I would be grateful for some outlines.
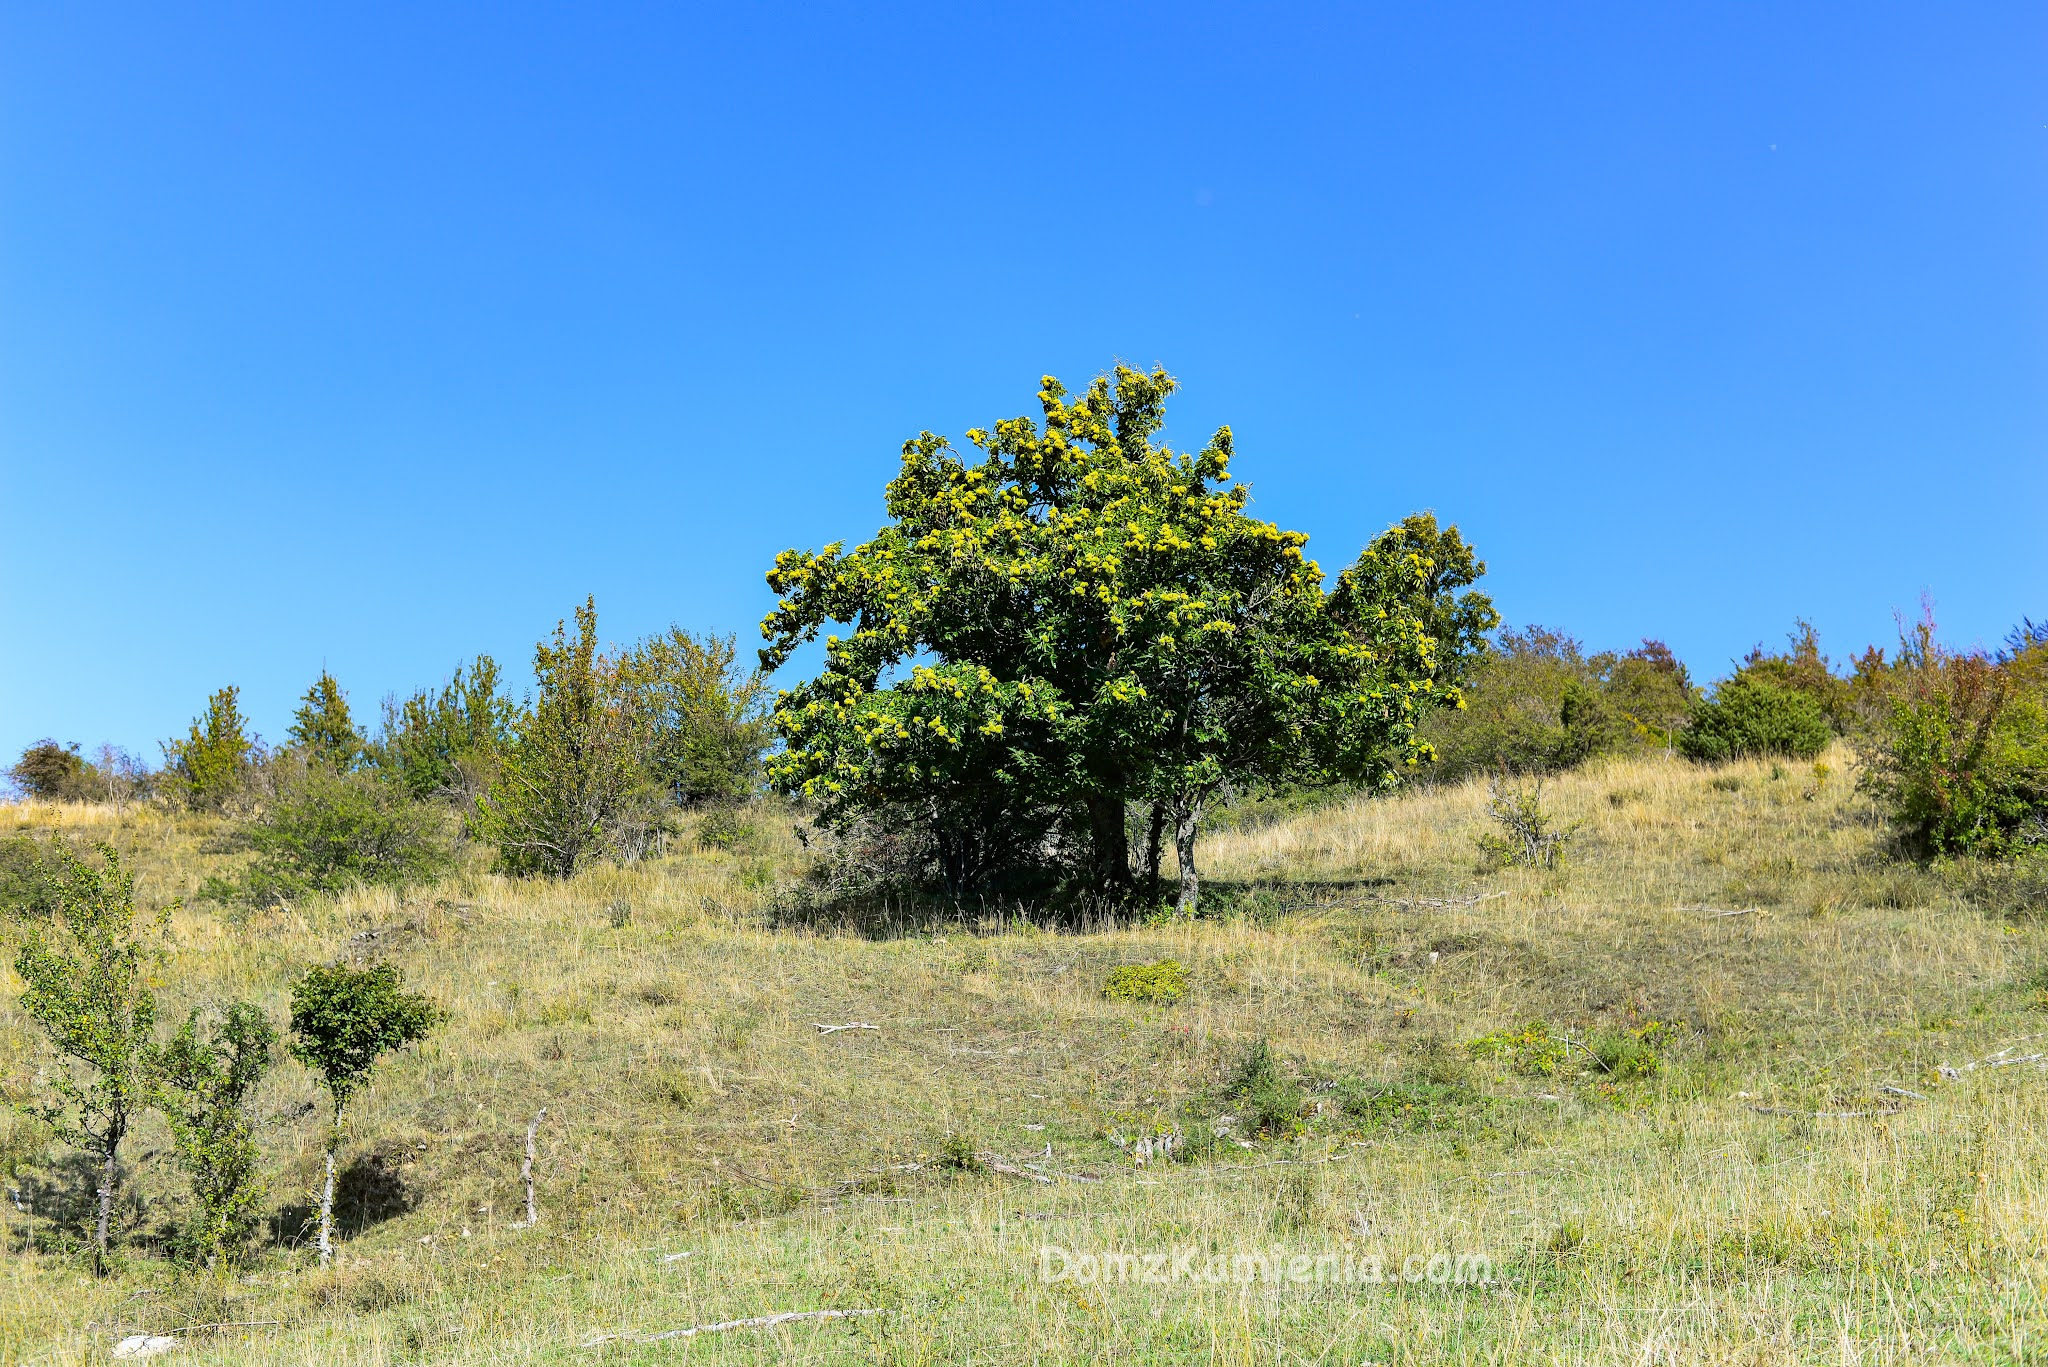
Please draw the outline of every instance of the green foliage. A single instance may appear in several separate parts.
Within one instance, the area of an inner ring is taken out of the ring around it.
[[[1188,986],[1185,970],[1177,960],[1169,959],[1147,964],[1123,965],[1111,971],[1104,983],[1102,994],[1106,1000],[1169,1004],[1181,1000],[1186,994]]]
[[[1569,1047],[1561,1037],[1554,1035],[1546,1023],[1532,1022],[1520,1028],[1493,1032],[1469,1042],[1467,1049],[1475,1059],[1498,1061],[1518,1074],[1546,1077],[1555,1076],[1569,1061]]]
[[[1413,1079],[1381,1085],[1370,1085],[1353,1082],[1340,1083],[1336,1089],[1344,1111],[1370,1128],[1383,1127],[1417,1132],[1445,1132],[1463,1128],[1472,1114],[1486,1107],[1486,1098],[1463,1082]]]
[[[1597,755],[1665,746],[1683,722],[1694,693],[1685,669],[1662,642],[1648,639],[1632,652],[1586,654],[1580,642],[1563,633],[1532,626],[1500,633],[1496,642],[1470,660],[1459,709],[1435,711],[1421,723],[1421,733],[1437,760],[1432,775],[1450,781],[1482,772],[1539,773],[1563,771]]]
[[[1810,697],[1836,735],[1848,733],[1856,723],[1861,689],[1856,681],[1836,674],[1828,657],[1820,651],[1816,627],[1800,618],[1787,638],[1789,650],[1775,655],[1757,646],[1746,656],[1740,675],[1761,680]]]
[[[247,719],[239,712],[237,687],[231,684],[210,696],[205,714],[193,721],[187,739],[166,742],[163,747],[169,774],[189,804],[200,810],[220,811],[240,794],[258,750],[248,728]]]
[[[1563,826],[1543,803],[1543,784],[1539,778],[1533,785],[1489,783],[1488,813],[1500,829],[1477,836],[1478,847],[1490,859],[1504,866],[1522,865],[1550,870],[1562,864],[1568,844],[1579,830],[1578,822]]]
[[[500,690],[500,669],[491,655],[480,655],[466,667],[458,666],[449,682],[437,692],[422,689],[401,701],[386,699],[379,741],[368,749],[369,762],[381,776],[420,800],[482,790],[496,770],[499,755],[509,743],[520,716],[520,707]]]
[[[533,707],[517,719],[512,740],[485,795],[479,799],[473,824],[478,836],[497,847],[500,863],[509,873],[567,878],[592,857],[620,850],[636,819],[643,818],[652,800],[640,764],[642,729],[618,661],[598,656],[594,599],[575,610],[577,632],[571,640],[563,623],[557,625],[552,642],[537,643],[534,668],[539,688]]]
[[[336,1128],[348,1101],[365,1083],[380,1056],[425,1038],[446,1015],[428,996],[403,991],[399,970],[387,963],[360,969],[342,965],[312,967],[293,987],[291,1012],[292,1056],[319,1074],[330,1095]]]
[[[647,774],[678,805],[731,801],[748,795],[759,780],[762,757],[773,734],[766,712],[769,692],[764,674],[739,668],[734,637],[697,636],[673,626],[668,633],[647,639],[624,656],[619,665],[620,682],[637,716]]]
[[[1586,1041],[1588,1052],[1604,1073],[1620,1079],[1648,1078],[1660,1073],[1665,1065],[1660,1049],[1673,1033],[1672,1027],[1663,1022],[1652,1020],[1624,1030],[1594,1032]]]
[[[105,790],[104,780],[95,768],[80,756],[78,743],[64,745],[46,738],[26,748],[18,760],[7,772],[15,787],[26,796],[57,801],[81,801],[102,795]]]
[[[284,781],[277,798],[241,835],[257,854],[254,862],[234,886],[217,880],[208,884],[207,895],[269,905],[315,893],[333,893],[358,884],[400,887],[431,881],[453,865],[441,813],[366,775],[345,773],[317,764]]]
[[[138,924],[133,899],[133,879],[111,846],[100,845],[103,867],[86,862],[67,846],[58,845],[55,914],[49,921],[32,923],[13,965],[24,985],[20,1009],[39,1024],[59,1057],[58,1065],[40,1075],[49,1097],[31,1108],[61,1138],[93,1155],[101,1169],[95,1244],[97,1261],[104,1268],[120,1146],[146,1100],[145,1059],[156,1017],[155,998],[148,969],[161,958],[160,939],[170,910]]]
[[[1877,722],[1863,742],[1861,785],[1880,802],[1902,847],[1916,856],[1973,854],[1999,858],[2033,847],[2048,847],[2048,647],[2033,646],[2000,662],[1977,653],[1959,654],[1940,647],[1930,618],[1903,637],[1899,656],[1881,677],[1882,698]]]
[[[257,1170],[260,1154],[254,1138],[254,1121],[247,1108],[249,1095],[269,1067],[277,1033],[259,1009],[243,1002],[223,1009],[209,1031],[201,1032],[200,1013],[195,1010],[165,1044],[150,1049],[147,1061],[151,1100],[169,1124],[178,1161],[190,1180],[198,1209],[184,1239],[190,1249],[208,1264],[224,1266],[238,1260],[262,1215],[265,1187]]]
[[[0,839],[0,918],[45,920],[55,915],[59,906],[59,878],[61,863],[55,846],[48,846],[26,833]]]
[[[1193,455],[1154,445],[1173,380],[1120,367],[1075,401],[1049,376],[1039,395],[1044,425],[1019,417],[967,435],[983,457],[970,463],[930,432],[908,443],[886,500],[891,524],[853,551],[783,552],[768,579],[780,602],[764,624],[763,667],[775,668],[832,622],[852,624],[851,636],[828,635],[824,672],[779,697],[773,719],[786,748],[768,766],[775,786],[813,801],[828,826],[879,813],[924,831],[947,892],[960,897],[1018,869],[1062,862],[1096,892],[1121,892],[1132,885],[1126,808],[1137,802],[1171,814],[1184,853],[1182,905],[1193,902],[1193,841],[1205,806],[1222,785],[1288,778],[1371,780],[1413,757],[1409,741],[1417,712],[1454,699],[1453,671],[1437,672],[1487,610],[1453,593],[1480,569],[1456,535],[1416,518],[1377,541],[1325,600],[1320,569],[1301,554],[1306,537],[1247,516],[1248,489],[1230,483],[1231,432],[1225,427]]]
[[[310,762],[327,765],[343,773],[353,768],[363,759],[366,741],[353,720],[345,693],[331,674],[324,670],[303,696],[287,734]]]
[[[1226,1095],[1245,1112],[1244,1118],[1256,1132],[1278,1136],[1289,1136],[1298,1129],[1300,1114],[1306,1103],[1306,1096],[1299,1083],[1287,1074],[1263,1037],[1249,1047],[1234,1070],[1226,1086]]]
[[[1740,672],[1717,685],[1711,698],[1695,703],[1686,729],[1679,738],[1678,749],[1689,758],[1705,763],[1719,763],[1743,757],[1781,756],[1810,760],[1820,755],[1834,735],[1821,704],[1810,692],[1772,680],[1765,672]]]

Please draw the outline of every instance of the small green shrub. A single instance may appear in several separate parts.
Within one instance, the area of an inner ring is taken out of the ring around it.
[[[1566,1066],[1570,1048],[1561,1037],[1554,1035],[1546,1023],[1533,1022],[1516,1029],[1493,1032],[1469,1042],[1467,1048],[1474,1058],[1501,1062],[1516,1073],[1532,1076],[1554,1076]]]
[[[1605,1073],[1618,1078],[1645,1078],[1657,1075],[1663,1069],[1663,1058],[1659,1049],[1672,1034],[1671,1027],[1661,1022],[1651,1021],[1628,1030],[1595,1032],[1587,1041],[1587,1048]]]
[[[1739,673],[1718,685],[1712,698],[1694,703],[1685,731],[1678,738],[1678,749],[1689,758],[1700,762],[1720,763],[1743,757],[1780,756],[1811,760],[1824,750],[1834,735],[1821,705],[1811,694],[1752,673]]]
[[[29,835],[22,834],[0,840],[0,918],[17,918],[27,920],[47,920],[58,908],[60,862],[55,850]]]
[[[1479,835],[1476,842],[1487,859],[1504,866],[1520,865],[1548,869],[1561,865],[1567,845],[1577,833],[1580,824],[1561,825],[1543,803],[1540,779],[1530,788],[1518,784],[1505,788],[1497,779],[1489,784],[1488,811],[1500,830]]]
[[[264,906],[314,893],[334,893],[357,883],[401,887],[433,880],[453,865],[441,814],[394,787],[360,774],[343,774],[315,764],[287,784],[278,801],[248,826],[241,836],[257,857],[238,882],[210,879],[204,894],[218,900],[238,900]]]
[[[1125,965],[1113,970],[1106,979],[1102,991],[1103,998],[1114,1001],[1130,1001],[1169,1004],[1181,1000],[1186,994],[1188,985],[1184,968],[1177,960],[1168,959],[1149,964]]]
[[[1249,1048],[1234,1071],[1226,1089],[1227,1096],[1245,1111],[1244,1119],[1259,1133],[1283,1136],[1293,1133],[1298,1127],[1300,1114],[1306,1102],[1306,1096],[1299,1083],[1287,1075],[1265,1039],[1261,1039]]]
[[[697,839],[700,844],[711,849],[723,851],[734,849],[753,832],[751,826],[743,819],[739,808],[731,806],[718,806],[707,812],[698,826]]]
[[[1461,1128],[1474,1110],[1484,1106],[1484,1096],[1462,1082],[1434,1082],[1416,1079],[1380,1085],[1341,1083],[1336,1087],[1344,1113],[1372,1128],[1387,1127],[1417,1132],[1442,1132]]]

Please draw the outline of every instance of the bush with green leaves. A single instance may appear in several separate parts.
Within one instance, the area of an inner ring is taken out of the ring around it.
[[[620,684],[637,716],[643,764],[650,779],[678,806],[736,801],[755,791],[761,776],[761,762],[774,733],[766,711],[772,693],[760,668],[740,668],[734,636],[696,635],[674,626],[667,633],[647,638],[625,654],[619,663]]]
[[[1543,783],[1539,778],[1533,785],[1489,781],[1488,811],[1498,829],[1477,836],[1477,843],[1483,855],[1498,865],[1555,869],[1563,863],[1568,845],[1580,830],[1580,823],[1562,823],[1543,800]]]
[[[502,690],[499,666],[487,653],[456,669],[450,681],[437,691],[420,690],[401,700],[385,700],[380,738],[366,747],[366,759],[375,772],[419,800],[458,797],[469,807],[495,774],[499,757],[510,741],[523,709]]]
[[[331,1260],[335,1163],[346,1105],[367,1083],[380,1056],[424,1039],[446,1014],[426,995],[403,991],[401,975],[394,965],[379,964],[360,969],[344,965],[314,966],[293,986],[291,1012],[292,1056],[317,1073],[329,1094],[332,1110],[325,1151],[325,1178],[320,1205],[318,1245],[323,1265]]]
[[[355,768],[364,757],[366,741],[353,719],[345,693],[331,674],[324,670],[302,698],[288,733],[291,743],[308,762],[325,765],[343,773]]]
[[[403,887],[431,881],[453,866],[445,811],[411,799],[404,791],[365,775],[341,773],[325,765],[304,766],[280,782],[277,798],[241,831],[240,838],[256,855],[237,880],[211,879],[204,889],[205,896],[263,906],[319,893],[332,894],[357,885]]]
[[[25,920],[46,920],[55,914],[59,905],[59,874],[62,867],[56,847],[24,833],[0,839],[0,917]]]
[[[147,1063],[157,1011],[150,973],[163,957],[162,938],[171,909],[139,919],[134,904],[134,879],[111,846],[100,845],[101,863],[95,866],[61,843],[54,848],[57,861],[54,915],[31,924],[13,965],[24,985],[19,1008],[42,1028],[58,1058],[40,1077],[48,1098],[29,1107],[60,1137],[94,1158],[100,1172],[93,1243],[96,1269],[105,1272],[121,1147],[147,1100]]]
[[[1898,656],[1884,672],[1878,719],[1862,740],[1860,785],[1880,803],[1903,850],[1916,857],[1972,855],[2000,858],[2048,846],[2048,645],[2034,645],[2001,659],[1978,652],[1957,653],[1940,646],[1931,618],[1905,633]]]
[[[1566,770],[1596,755],[1667,746],[1683,722],[1694,694],[1687,672],[1662,642],[1647,639],[1633,651],[1587,653],[1581,643],[1565,633],[1533,625],[1522,629],[1506,629],[1467,667],[1461,708],[1432,712],[1419,727],[1435,758],[1425,777],[1454,781],[1480,773],[1538,774]]]
[[[45,738],[26,748],[13,766],[7,770],[7,776],[21,793],[28,797],[59,801],[82,801],[105,795],[105,783],[97,769],[82,757],[78,743],[61,744],[53,739]]]
[[[245,1002],[226,1006],[205,1030],[195,1009],[168,1041],[149,1050],[146,1063],[151,1101],[170,1127],[176,1159],[190,1180],[198,1209],[179,1242],[196,1260],[224,1269],[240,1259],[260,1219],[266,1190],[258,1170],[260,1152],[254,1138],[254,1119],[248,1109],[249,1096],[271,1064],[277,1033],[260,1009]]]
[[[222,811],[240,797],[254,764],[262,757],[261,747],[239,709],[239,689],[231,684],[210,696],[205,713],[191,723],[187,739],[164,742],[166,780],[188,804],[200,810]]]
[[[1233,1071],[1225,1089],[1227,1099],[1244,1112],[1242,1118],[1254,1132],[1281,1137],[1292,1135],[1298,1129],[1300,1113],[1306,1104],[1306,1093],[1299,1083],[1288,1074],[1266,1039],[1260,1038],[1248,1048]]]
[[[607,854],[630,853],[652,824],[657,795],[642,768],[643,727],[619,659],[599,654],[594,599],[575,611],[575,636],[558,622],[552,641],[536,644],[534,668],[539,687],[531,709],[521,715],[488,790],[478,801],[471,827],[480,838],[496,846],[500,865],[510,873],[567,879],[589,860]]]
[[[1711,697],[1697,702],[1677,745],[1682,754],[1701,763],[1723,763],[1742,758],[1777,757],[1811,760],[1822,753],[1835,736],[1823,707],[1811,692],[1773,680],[1765,672],[1742,671],[1717,685]]]
[[[1107,1000],[1167,1004],[1178,1002],[1186,995],[1188,988],[1187,976],[1184,968],[1177,960],[1167,959],[1152,963],[1124,965],[1112,970],[1105,980],[1101,995]]]

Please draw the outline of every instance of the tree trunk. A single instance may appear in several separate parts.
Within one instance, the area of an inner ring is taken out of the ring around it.
[[[1130,891],[1133,882],[1130,868],[1128,835],[1126,831],[1124,805],[1121,799],[1092,794],[1086,801],[1090,825],[1091,849],[1090,881],[1094,890],[1101,893],[1120,893]]]
[[[116,1178],[117,1148],[118,1141],[110,1141],[107,1146],[97,1193],[97,1215],[95,1229],[95,1275],[105,1275],[110,1219]]]
[[[331,1146],[325,1154],[325,1179],[321,1201],[318,1244],[321,1266],[329,1266],[332,1260],[332,1245],[331,1234],[333,1199],[335,1184],[335,1151]]]
[[[1146,849],[1147,895],[1149,900],[1156,902],[1160,891],[1164,838],[1167,814],[1165,804],[1156,800],[1151,806],[1149,818]]]
[[[1175,812],[1175,845],[1179,868],[1179,883],[1176,911],[1178,917],[1191,917],[1195,914],[1199,889],[1195,858],[1195,848],[1204,804],[1197,800]]]

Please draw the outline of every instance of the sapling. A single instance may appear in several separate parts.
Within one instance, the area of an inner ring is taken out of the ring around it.
[[[191,1180],[200,1213],[191,1237],[194,1249],[208,1264],[224,1271],[240,1253],[256,1223],[265,1191],[257,1172],[259,1154],[245,1102],[270,1065],[277,1032],[259,1008],[244,1002],[228,1005],[206,1035],[200,1031],[200,1012],[194,1011],[168,1042],[148,1051],[151,1101],[168,1122],[178,1160]]]
[[[293,1056],[320,1075],[333,1103],[326,1145],[325,1178],[320,1207],[318,1244],[322,1266],[332,1261],[332,1213],[335,1183],[335,1156],[341,1140],[344,1110],[352,1096],[365,1085],[379,1056],[424,1038],[445,1015],[427,996],[403,991],[398,970],[388,963],[357,970],[344,965],[314,966],[293,987],[291,1019]]]
[[[169,907],[138,926],[133,901],[133,880],[111,846],[99,845],[105,867],[95,867],[61,844],[56,849],[54,916],[31,925],[13,966],[25,985],[20,1001],[23,1011],[41,1025],[64,1062],[44,1078],[53,1099],[33,1109],[62,1137],[95,1157],[100,1173],[94,1236],[94,1271],[105,1274],[110,1219],[119,1179],[118,1154],[135,1116],[146,1103],[145,1056],[155,1022],[156,1004],[146,972],[162,955],[155,942],[169,918]]]

